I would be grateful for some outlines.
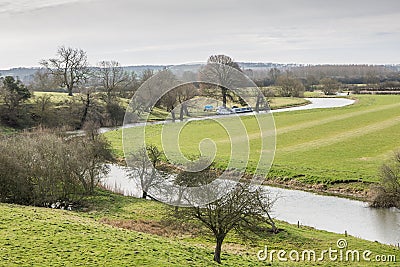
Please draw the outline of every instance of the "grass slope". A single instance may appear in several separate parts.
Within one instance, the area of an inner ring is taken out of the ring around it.
[[[378,168],[400,145],[400,96],[360,96],[356,104],[341,108],[321,109],[287,112],[274,114],[277,131],[277,148],[273,166],[269,174],[270,179],[278,177],[282,180],[296,180],[300,182],[312,184],[321,183],[330,186],[337,184],[358,189],[366,188],[370,184],[378,181]],[[187,124],[180,133],[179,140],[182,152],[187,155],[199,153],[198,143],[205,138],[210,138],[215,141],[218,149],[216,160],[221,168],[225,167],[229,160],[231,150],[229,137],[223,127],[212,121],[198,121]],[[260,139],[255,120],[250,117],[241,117],[250,138],[250,145],[252,149],[249,161],[248,172],[254,170],[257,163],[260,143]],[[161,124],[146,127],[146,141],[161,146]],[[123,157],[121,131],[113,131],[106,134],[118,155]],[[135,132],[139,133],[144,128],[134,128],[126,130],[135,137]],[[246,139],[235,135],[234,140],[240,145]],[[134,137],[130,142],[137,143]],[[176,123],[176,127],[180,127],[180,123]]]
[[[217,266],[212,260],[212,254],[214,245],[213,238],[207,233],[191,234],[192,230],[186,233],[166,237],[162,235],[163,230],[156,225],[161,225],[166,209],[165,204],[122,196],[103,191],[99,191],[90,201],[95,208],[85,212],[74,212],[5,204],[0,204],[0,266]],[[305,226],[300,228],[278,221],[278,226],[285,231],[273,236],[267,234],[252,244],[243,242],[234,235],[229,236],[223,246],[222,266],[266,266],[267,262],[259,262],[256,256],[258,251],[266,245],[270,249],[296,249],[300,251],[307,249],[313,249],[319,252],[323,249],[336,248],[336,241],[344,236],[323,231],[318,231]],[[371,250],[374,254],[395,255],[398,261],[400,258],[400,250],[393,247],[363,240],[352,237],[346,237],[350,249]],[[137,231],[118,228],[104,223],[115,220],[122,221],[133,226],[139,219],[142,223]],[[301,266],[317,265],[322,266],[332,266],[333,262],[326,261],[318,263],[302,262],[295,263],[291,261],[290,265]],[[368,262],[354,263],[334,263],[340,266],[373,266],[374,263]],[[287,263],[275,263],[271,266],[287,266]],[[381,266],[392,266],[389,263]]]
[[[291,107],[300,106],[305,105],[310,103],[309,101],[304,99],[305,98],[286,97],[274,97],[269,99],[269,104],[270,108],[274,110],[275,109]]]
[[[0,124],[0,136],[2,135],[6,135],[14,133],[14,132],[17,131],[12,128],[5,126],[4,126]]]

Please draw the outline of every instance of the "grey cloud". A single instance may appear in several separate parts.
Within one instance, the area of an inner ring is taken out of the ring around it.
[[[133,1],[127,0],[98,0],[94,1],[80,0],[15,0],[0,3],[0,24],[5,26],[0,28],[2,39],[0,46],[0,68],[22,65],[36,65],[41,58],[51,57],[59,44],[80,47],[88,51],[90,60],[94,62],[104,59],[114,59],[126,64],[145,64],[149,63],[166,64],[193,61],[204,61],[211,53],[227,53],[237,59],[256,61],[300,61],[304,63],[355,62],[373,63],[378,61],[392,63],[399,58],[399,51],[393,47],[400,42],[399,30],[400,20],[400,1],[394,0],[373,1],[369,0],[349,0],[345,1],[319,0],[274,1],[252,0],[247,1],[209,0],[196,1],[168,0]],[[385,51],[381,51],[373,47],[386,47]],[[12,24],[10,18],[12,12]]]

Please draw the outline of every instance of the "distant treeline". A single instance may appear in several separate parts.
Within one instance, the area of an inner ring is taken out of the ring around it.
[[[319,65],[297,66],[286,68],[256,69],[258,70],[246,69],[243,71],[260,86],[268,86],[275,85],[277,78],[283,74],[285,74],[297,79],[301,80],[307,90],[314,90],[321,80],[328,78],[333,79],[342,85],[368,85],[364,88],[392,88],[395,83],[394,87],[398,87],[397,83],[400,82],[400,67],[397,65],[362,65],[355,64],[351,65]],[[353,90],[347,86],[347,87],[346,89]]]

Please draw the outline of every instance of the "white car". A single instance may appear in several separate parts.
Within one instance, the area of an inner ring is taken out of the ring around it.
[[[227,115],[232,114],[232,110],[228,109],[230,108],[222,107],[218,107],[216,112],[218,116],[219,115]]]
[[[239,108],[234,108],[231,110],[235,113],[242,113],[251,112],[253,111],[251,107],[243,107]]]

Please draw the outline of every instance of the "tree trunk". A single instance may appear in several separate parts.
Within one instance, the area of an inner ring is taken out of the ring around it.
[[[172,110],[171,112],[172,122],[175,122],[176,118],[175,116],[175,112]]]
[[[260,96],[257,96],[257,99],[255,109],[256,113],[259,113],[260,102],[261,102]]]
[[[84,111],[81,119],[80,128],[82,128],[84,124],[85,123],[89,108],[90,104],[90,94],[88,93],[87,95]]]
[[[180,111],[180,121],[183,121],[184,117],[184,106],[185,105],[181,104]]]
[[[215,261],[220,264],[221,262],[221,257],[222,245],[224,238],[225,237],[216,237],[216,245],[214,253],[214,261]]]
[[[222,89],[222,95],[223,107],[226,107],[227,101],[227,89],[223,88]]]
[[[142,199],[146,199],[148,194],[146,191],[142,191]]]
[[[184,108],[184,114],[189,117],[190,117],[190,116],[187,105],[185,103]]]
[[[273,229],[271,229],[274,234],[277,234],[279,232],[275,224],[275,223],[269,213],[267,211],[267,215],[268,219],[267,222],[270,226],[271,224],[271,228]]]
[[[68,97],[69,96],[73,96],[72,89],[72,87],[71,86],[67,86]]]

